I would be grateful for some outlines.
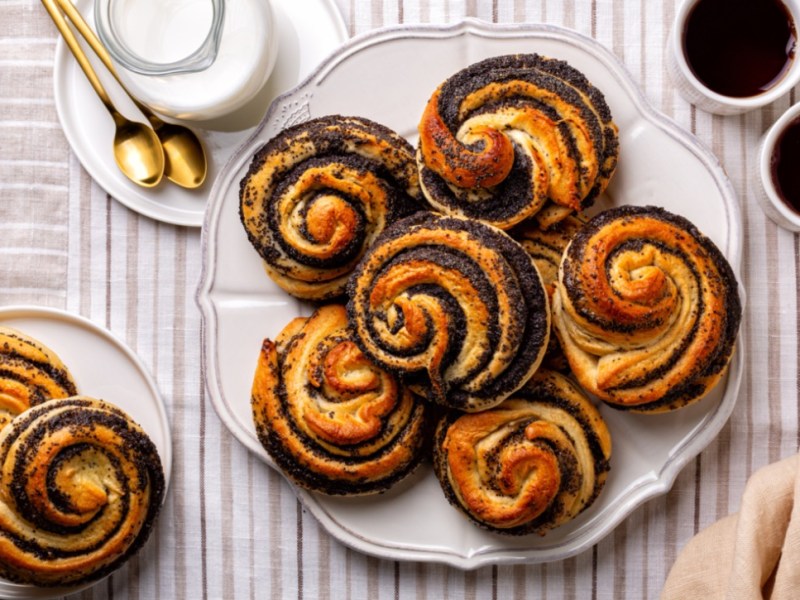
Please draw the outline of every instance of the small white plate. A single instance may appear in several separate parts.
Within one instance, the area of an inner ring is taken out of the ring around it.
[[[73,375],[79,393],[107,401],[118,406],[133,418],[145,431],[157,447],[162,464],[167,488],[169,484],[172,460],[172,442],[166,410],[156,384],[140,360],[128,347],[106,330],[82,317],[55,309],[29,306],[0,307],[0,324],[14,328],[40,341],[55,352]],[[0,597],[41,599],[61,597],[92,586],[98,582],[67,587],[41,587],[17,584],[0,578]]]
[[[114,131],[113,122],[63,41],[59,39],[56,48],[54,72],[55,99],[58,116],[68,141],[86,171],[109,194],[131,209],[153,219],[178,225],[199,227],[202,223],[207,200],[215,178],[237,147],[249,139],[272,99],[301,82],[321,61],[347,39],[347,30],[342,16],[333,0],[272,0],[275,17],[275,29],[280,36],[277,62],[268,82],[255,99],[231,116],[203,123],[185,123],[197,132],[207,150],[209,166],[207,182],[197,190],[185,190],[165,180],[155,188],[147,189],[132,183],[119,171],[113,159],[112,146]],[[100,77],[118,108],[130,118],[144,120],[99,62],[87,51]],[[76,0],[76,4],[86,20],[93,26],[93,0]]]
[[[263,336],[273,337],[293,318],[309,308],[284,293],[265,276],[261,260],[248,241],[238,215],[238,186],[256,150],[290,122],[336,113],[363,116],[389,126],[414,143],[421,111],[436,86],[459,69],[491,55],[534,52],[565,60],[580,70],[604,93],[620,131],[620,166],[600,205],[657,204],[692,221],[716,243],[738,274],[742,248],[742,225],[735,194],[717,159],[691,135],[654,110],[612,53],[595,41],[568,30],[544,25],[501,26],[470,20],[452,27],[398,27],[354,39],[322,65],[308,81],[275,101],[256,135],[235,154],[213,189],[203,231],[203,270],[196,297],[203,316],[203,367],[209,395],[222,421],[239,440],[265,461],[270,462],[255,434],[249,402],[253,373]],[[595,503],[575,520],[541,537],[536,535],[511,538],[479,530],[448,504],[430,468],[386,494],[367,499],[329,497],[297,490],[303,503],[335,537],[358,550],[392,559],[431,560],[466,568],[498,563],[557,561],[591,548],[644,501],[667,492],[680,470],[716,437],[735,405],[744,358],[737,352],[726,377],[702,402],[666,415],[634,415],[600,406],[613,436],[612,468],[605,488]]]

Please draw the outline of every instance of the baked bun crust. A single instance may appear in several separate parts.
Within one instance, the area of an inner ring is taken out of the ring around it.
[[[571,240],[584,224],[575,216],[571,215],[544,230],[533,221],[526,222],[509,231],[510,235],[525,249],[532,258],[541,276],[549,297],[552,311],[552,299],[558,278],[558,271],[564,251]],[[568,363],[561,350],[557,336],[551,331],[549,345],[543,361],[543,367],[563,372],[568,370]]]
[[[524,249],[502,231],[481,222],[431,213],[420,213],[392,225],[376,242],[354,272],[349,289],[348,311],[356,340],[372,359],[387,368],[410,377],[421,393],[440,404],[466,411],[478,411],[497,404],[522,385],[539,366],[549,340],[550,318],[547,295],[536,267]]]
[[[576,385],[564,376],[552,371],[539,370],[525,386],[495,408],[476,414],[449,413],[438,425],[434,442],[434,470],[448,500],[481,527],[508,535],[542,534],[571,520],[591,505],[604,486],[609,467],[611,440],[605,423],[597,410]]]
[[[164,497],[165,481],[157,449],[146,433],[119,408],[94,398],[78,396],[48,401],[17,416],[0,434],[0,576],[15,582],[44,586],[71,585],[97,580],[116,569],[142,546],[150,534]]]
[[[689,221],[660,208],[624,206],[599,213],[573,239],[563,257],[552,309],[559,339],[573,373],[584,388],[614,407],[642,412],[662,412],[677,409],[702,398],[722,376],[732,355],[741,317],[741,306],[734,272],[718,248]]]
[[[254,156],[249,171],[240,186],[240,216],[249,240],[265,262],[267,273],[285,291],[299,298],[318,300],[333,298],[342,294],[350,273],[369,245],[389,223],[418,209],[420,193],[413,149],[404,139],[386,127],[363,118],[334,115],[320,118],[288,128],[272,139]]]
[[[417,156],[424,195],[433,207],[445,213],[483,220],[502,229],[507,229],[534,215],[544,227],[589,206],[606,187],[616,168],[618,153],[617,129],[602,93],[590,83],[582,73],[565,62],[532,53],[494,57],[478,62],[458,72],[441,84],[428,101],[419,125],[420,138]]]
[[[46,400],[69,397],[77,393],[75,383],[70,373],[56,353],[34,338],[7,326],[0,326],[0,430],[17,415],[29,408],[40,404]]]
[[[358,495],[385,491],[412,472],[421,459],[427,424],[427,406],[393,375],[375,365],[362,353],[349,334],[345,308],[339,304],[320,307],[310,318],[296,318],[281,332],[275,341],[265,340],[260,355],[252,388],[252,405],[254,421],[259,440],[276,463],[293,482],[304,488],[337,495]]]

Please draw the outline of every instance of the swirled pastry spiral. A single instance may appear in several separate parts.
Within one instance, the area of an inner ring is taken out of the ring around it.
[[[661,412],[679,408],[703,397],[721,377],[733,352],[741,316],[741,306],[734,273],[719,249],[688,220],[659,208],[626,206],[608,210],[595,217],[574,237],[563,258],[553,308],[556,330],[571,369],[583,387],[614,407],[645,412]]]
[[[543,226],[548,226],[573,212],[589,206],[606,187],[616,167],[618,152],[617,130],[603,95],[582,73],[565,62],[533,54],[491,57],[463,69],[442,83],[428,101],[419,125],[420,138],[417,156],[424,195],[434,207],[446,213],[481,219],[505,230],[535,214]]]
[[[53,351],[37,340],[10,327],[0,326],[0,430],[16,416],[28,408],[54,398],[63,398],[77,394],[76,387],[72,377],[67,368]]]
[[[105,402],[87,397],[77,396],[72,398],[52,400],[21,413],[0,434],[0,575],[12,581],[43,586],[76,584],[101,578],[118,567],[146,541],[163,500],[165,481],[157,449],[146,433],[121,410]]]
[[[611,438],[601,415],[575,384],[561,374],[542,369],[536,373],[526,385],[498,406],[480,413],[462,415],[452,413],[444,417],[437,427],[434,443],[434,470],[449,501],[480,526],[496,532],[517,535],[546,532],[571,520],[593,503],[605,483],[611,452]]]
[[[558,271],[563,253],[572,238],[579,230],[583,226],[583,222],[574,216],[569,216],[544,230],[532,221],[528,221],[516,227],[510,231],[511,236],[520,243],[533,259],[541,276],[551,301],[558,277]],[[557,335],[551,333],[549,345],[543,361],[543,366],[562,372],[568,371],[568,364],[560,348]]]
[[[419,213],[396,223],[384,232],[357,267],[350,282],[348,310],[356,339],[368,355],[386,368],[408,375],[436,402],[465,411],[476,411],[495,405],[521,386],[539,366],[548,343],[550,324],[548,301],[539,273],[525,250],[502,231],[478,221],[427,213]]]
[[[535,222],[526,222],[508,232],[529,253],[537,267],[549,294],[552,295],[558,278],[558,271],[563,253],[572,239],[583,225],[582,221],[574,216],[570,216],[546,229],[541,228]]]
[[[384,491],[412,472],[421,459],[427,418],[427,406],[394,376],[368,360],[351,338],[347,328],[347,313],[342,305],[328,305],[320,308],[309,318],[296,318],[282,331],[274,342],[268,339],[264,341],[252,387],[252,410],[258,437],[269,454],[286,475],[299,486],[329,494],[354,495]]]
[[[240,186],[240,216],[250,242],[264,260],[267,272],[282,289],[299,298],[320,300],[342,295],[350,273],[369,245],[387,224],[414,211],[421,197],[413,149],[405,140],[388,128],[363,118],[327,116],[291,127],[270,140],[253,158],[249,171]]]

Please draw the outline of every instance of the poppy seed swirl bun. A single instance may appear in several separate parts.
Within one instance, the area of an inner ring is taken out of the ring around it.
[[[388,369],[407,376],[417,390],[438,403],[465,411],[478,411],[498,403],[521,386],[539,366],[548,343],[550,327],[548,299],[539,274],[531,258],[521,246],[500,230],[477,221],[428,213],[419,213],[396,223],[384,232],[357,267],[350,281],[348,312],[355,339],[370,358]]]
[[[589,206],[605,189],[616,168],[618,153],[617,129],[603,95],[582,73],[565,62],[535,54],[523,54],[494,57],[478,62],[458,72],[441,84],[428,101],[419,124],[420,139],[417,156],[423,193],[433,207],[445,213],[483,220],[502,229],[507,229],[527,218],[534,217],[545,227]]]
[[[76,394],[76,386],[68,369],[53,351],[37,340],[21,332],[6,326],[0,326],[0,430],[9,423],[14,417],[30,407],[38,405],[48,400],[68,397]]]
[[[343,293],[348,276],[369,245],[388,223],[417,210],[421,197],[413,149],[408,142],[386,127],[362,118],[333,115],[320,118],[294,126],[278,134],[256,153],[246,176],[240,184],[240,216],[249,240],[264,261],[268,274],[286,292],[303,299],[320,300],[336,297]]]
[[[259,440],[275,462],[292,481],[304,488],[337,495],[358,495],[385,491],[412,472],[421,459],[427,424],[427,406],[394,376],[369,361],[353,341],[348,331],[346,310],[341,304],[320,307],[310,318],[297,318],[287,325],[274,342],[268,339],[264,341],[252,387],[252,411]]]
[[[563,375],[543,369],[537,372],[526,385],[498,406],[480,413],[466,414],[450,413],[439,422],[434,439],[434,470],[448,500],[477,524],[492,531],[512,535],[543,534],[570,521],[593,503],[605,484],[611,452],[611,440],[606,424],[597,410],[576,385]]]
[[[97,580],[116,569],[142,546],[150,534],[164,497],[165,479],[157,449],[145,432],[120,409],[103,401],[83,396],[52,400],[21,413],[0,434],[0,576],[15,582],[43,586],[70,585]]]
[[[702,398],[723,375],[733,352],[742,312],[735,275],[721,251],[689,221],[660,208],[627,206],[611,209],[594,217],[573,239],[564,254],[552,307],[558,336],[573,373],[584,388],[614,407],[642,412],[663,412],[679,408]]]

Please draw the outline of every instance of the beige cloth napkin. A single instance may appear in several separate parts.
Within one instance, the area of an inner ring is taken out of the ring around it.
[[[711,599],[724,598],[728,600],[767,598],[774,600],[795,600],[800,598],[800,454],[760,469],[752,475],[745,488],[740,511],[715,523],[695,536],[680,553],[668,576],[662,595],[661,600]]]

